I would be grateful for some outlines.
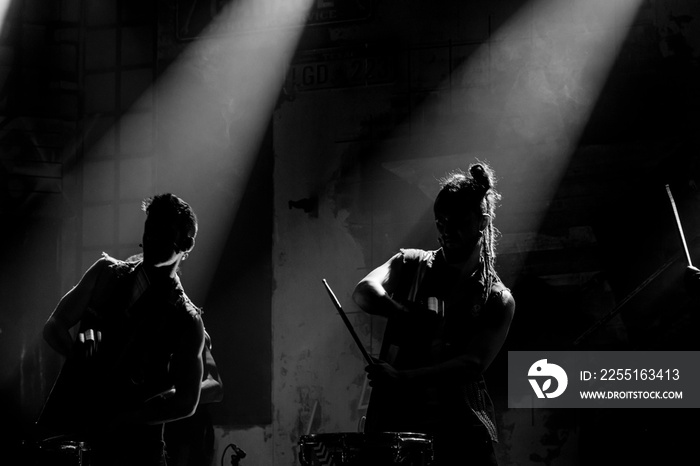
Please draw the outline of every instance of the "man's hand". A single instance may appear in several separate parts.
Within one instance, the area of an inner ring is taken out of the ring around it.
[[[76,348],[78,356],[86,361],[91,361],[96,357],[101,339],[101,331],[92,329],[88,329],[84,332],[80,332],[77,337],[78,346]]]
[[[405,376],[403,372],[396,369],[389,364],[383,361],[374,359],[374,364],[365,367],[365,371],[367,372],[371,387],[386,386],[401,383],[405,380]]]
[[[436,298],[432,297],[424,301],[402,301],[401,304],[404,313],[411,316],[411,317],[419,322],[428,323],[434,320],[438,316],[444,314],[444,303]]]

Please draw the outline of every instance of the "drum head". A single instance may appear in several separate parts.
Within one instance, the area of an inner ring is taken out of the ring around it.
[[[418,433],[390,432],[378,433],[349,433],[340,433],[312,434],[301,436],[299,443],[299,456],[302,466],[312,466],[334,464],[340,466],[386,466],[397,465],[420,466],[429,466],[433,459],[432,439],[429,435]]]

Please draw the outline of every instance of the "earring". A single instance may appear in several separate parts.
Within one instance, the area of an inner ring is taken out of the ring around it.
[[[182,261],[186,260],[189,254],[188,252],[184,252],[182,257]]]

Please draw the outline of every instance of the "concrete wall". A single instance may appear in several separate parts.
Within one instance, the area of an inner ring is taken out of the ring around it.
[[[642,1],[629,19],[624,12],[633,0],[537,2],[514,0],[461,2],[370,0],[343,7],[339,1],[316,2],[290,68],[278,70],[282,95],[270,114],[268,143],[273,164],[261,169],[272,181],[272,205],[246,214],[272,216],[269,269],[270,305],[255,312],[269,313],[270,328],[256,329],[267,335],[272,364],[257,369],[271,374],[269,422],[241,423],[230,416],[230,404],[216,427],[216,463],[230,459],[232,443],[247,451],[244,465],[298,465],[299,441],[303,434],[356,431],[366,403],[364,362],[320,282],[329,282],[371,354],[377,355],[384,323],[359,312],[349,296],[356,282],[401,247],[436,247],[431,209],[436,177],[481,157],[493,163],[504,199],[495,222],[502,232],[498,269],[519,304],[506,349],[561,349],[623,299],[679,249],[673,223],[661,215],[666,203],[655,191],[668,179],[676,183],[682,215],[691,231],[697,231],[697,197],[688,184],[700,175],[689,168],[698,148],[700,11],[693,0]],[[3,131],[3,211],[41,230],[36,235],[17,230],[7,238],[11,268],[3,268],[3,293],[21,304],[17,283],[26,283],[13,265],[53,257],[43,297],[3,316],[2,355],[12,359],[2,374],[3,391],[34,414],[51,376],[35,330],[53,303],[102,249],[121,257],[137,251],[140,232],[138,199],[152,192],[171,188],[200,208],[204,238],[185,269],[184,281],[197,303],[207,302],[206,278],[218,257],[208,229],[225,222],[220,213],[241,199],[229,188],[246,184],[247,168],[240,165],[232,144],[249,122],[231,113],[231,89],[224,87],[226,48],[203,54],[194,49],[183,66],[190,88],[203,91],[192,101],[212,105],[200,119],[202,140],[164,139],[170,123],[186,116],[162,94],[145,93],[158,73],[195,41],[178,39],[172,21],[174,2],[162,1],[147,14],[129,2],[90,4],[83,10],[78,0],[48,11],[29,1],[12,25],[23,34],[4,38],[2,53],[6,90],[1,109],[14,120]],[[509,410],[505,404],[505,363],[500,357],[487,375],[497,407],[502,440],[497,449],[502,465],[569,465],[665,458],[666,445],[691,438],[687,429],[664,433],[665,425],[680,425],[689,414]],[[592,340],[591,344],[615,348],[632,344],[659,349],[692,348],[696,318],[676,283],[683,266],[680,261]],[[215,357],[223,362],[248,357],[246,345],[232,349],[245,324],[212,306],[206,318],[215,323]],[[612,67],[602,73],[600,55],[613,40],[625,40]],[[254,373],[239,373],[233,363],[223,376],[228,386],[246,385]],[[216,283],[224,290],[249,286],[258,275],[233,282],[219,275]],[[562,5],[561,15],[545,23],[545,6]],[[256,395],[254,391],[224,401],[239,406]],[[583,7],[613,5],[610,18]],[[587,93],[598,83],[605,85],[597,100]],[[223,174],[228,178],[204,185],[196,181]],[[203,163],[213,150],[223,156],[214,164]],[[26,171],[27,162],[41,162],[39,171]],[[26,316],[18,332],[14,316]],[[17,108],[28,115],[18,120]]]

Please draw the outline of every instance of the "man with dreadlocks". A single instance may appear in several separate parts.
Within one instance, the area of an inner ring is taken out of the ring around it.
[[[353,299],[366,312],[388,318],[379,360],[366,368],[372,389],[364,432],[415,432],[431,434],[434,440],[435,465],[476,464],[496,464],[492,441],[498,441],[493,410],[482,375],[502,347],[514,313],[515,303],[510,291],[501,282],[494,268],[496,230],[493,224],[496,203],[501,197],[496,190],[494,173],[484,162],[470,166],[468,173],[454,172],[441,181],[442,187],[434,203],[434,209],[440,250],[403,249],[360,281],[354,290]]]

